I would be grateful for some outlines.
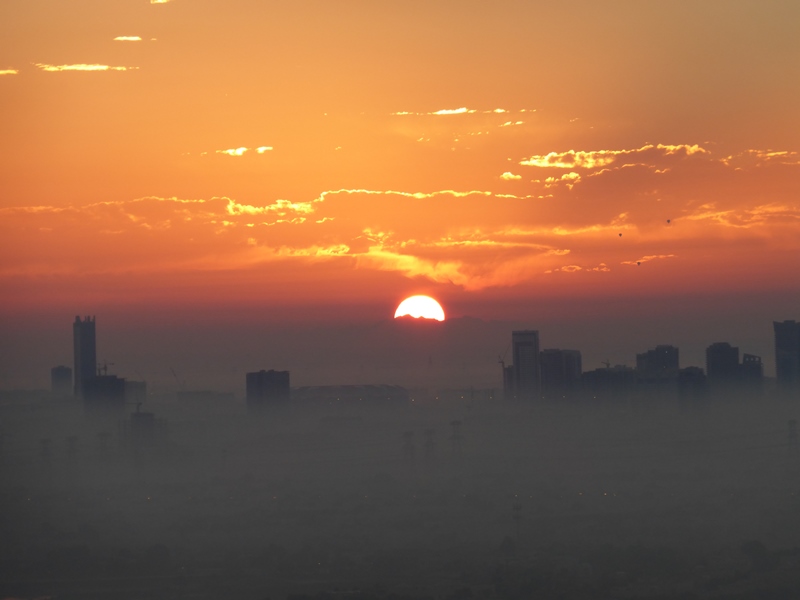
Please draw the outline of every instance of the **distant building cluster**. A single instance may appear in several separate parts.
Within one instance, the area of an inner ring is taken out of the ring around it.
[[[94,316],[76,317],[73,326],[73,370],[65,366],[58,366],[51,369],[51,378],[52,392],[59,396],[71,395],[78,399],[82,400],[86,409],[94,411],[122,410],[126,404],[139,405],[144,402],[146,395],[146,383],[142,381],[131,381],[108,373],[108,365],[98,366],[96,346],[96,321]]]
[[[579,350],[539,349],[539,332],[534,330],[512,331],[511,343],[513,364],[508,366],[501,358],[504,397],[520,400],[543,400],[585,396],[596,398],[623,397],[636,392],[645,392],[649,395],[671,393],[690,399],[758,392],[763,387],[764,375],[761,357],[745,353],[740,356],[740,349],[727,342],[715,342],[707,347],[705,369],[694,366],[681,368],[678,348],[671,345],[660,345],[636,355],[636,368],[606,363],[603,368],[582,372],[581,354]],[[776,367],[776,381],[779,390],[792,394],[800,388],[800,324],[794,321],[774,322]]]

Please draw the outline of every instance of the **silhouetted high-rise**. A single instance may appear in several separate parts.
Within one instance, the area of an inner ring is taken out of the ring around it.
[[[535,330],[512,331],[513,373],[514,393],[518,399],[532,400],[540,397],[541,385],[539,339],[539,332]]]
[[[761,384],[763,377],[763,367],[761,357],[745,353],[742,358],[741,369],[742,380],[748,384]]]
[[[95,318],[87,316],[84,321],[77,315],[73,325],[74,369],[74,395],[82,397],[85,386],[85,382],[95,378],[97,374]]]
[[[647,380],[664,380],[677,378],[679,371],[679,352],[678,348],[670,345],[658,345],[655,349],[651,349],[644,353],[637,354],[636,359],[636,371],[640,378]]]
[[[737,381],[740,377],[739,352],[739,347],[734,347],[726,342],[717,342],[707,347],[706,352],[706,374],[709,382],[714,384]]]
[[[249,407],[256,408],[279,404],[284,404],[290,400],[290,375],[289,371],[262,370],[257,372],[246,373],[246,400]]]
[[[783,386],[792,386],[800,384],[800,323],[790,320],[774,323],[776,376],[778,383]]]
[[[544,394],[562,394],[568,390],[577,387],[580,381],[582,372],[582,363],[580,350],[543,349],[540,354],[541,386]]]

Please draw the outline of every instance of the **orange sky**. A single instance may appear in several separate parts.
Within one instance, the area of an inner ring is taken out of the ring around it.
[[[491,318],[525,318],[526,301],[573,299],[691,297],[761,292],[799,303],[800,240],[800,4],[789,2],[533,2],[211,1],[6,0],[0,7],[0,275],[2,315],[91,312],[98,306],[265,308],[265,314],[300,306],[338,318],[391,315],[398,300],[412,293],[430,293],[462,313]]]

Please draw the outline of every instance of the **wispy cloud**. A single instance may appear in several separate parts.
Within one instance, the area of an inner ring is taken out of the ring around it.
[[[14,75],[18,74],[19,71],[16,69],[4,69],[0,70],[0,76],[5,75]]]
[[[521,175],[517,175],[511,172],[506,171],[499,177],[502,179],[506,181],[521,180],[522,176]]]
[[[564,174],[559,177],[552,176],[545,179],[544,184],[546,188],[549,188],[557,185],[561,183],[565,183],[568,189],[572,189],[576,183],[580,182],[581,178],[579,174],[575,172],[569,172],[571,173]]]
[[[633,149],[584,151],[571,150],[563,152],[553,152],[543,155],[535,155],[523,160],[519,164],[525,166],[559,168],[578,168],[591,169],[604,167],[614,162],[620,157],[649,153],[653,153],[661,156],[676,155],[691,156],[695,154],[708,154],[708,151],[698,145],[682,144],[678,145],[648,144],[639,148]]]
[[[628,265],[634,265],[639,266],[642,264],[655,260],[659,260],[673,258],[677,256],[674,254],[660,254],[656,255],[647,255],[640,258],[634,261],[623,261],[619,264]]]
[[[794,151],[765,149],[749,149],[743,152],[725,157],[720,160],[724,165],[738,167],[750,164],[773,163],[788,165],[796,165],[800,164],[800,153]]]
[[[238,147],[240,148],[235,148],[223,150],[217,150],[216,153],[221,154],[232,156],[242,156],[248,151],[248,147]]]
[[[391,113],[392,116],[446,116],[472,114],[506,114],[515,111],[510,111],[502,108],[498,108],[485,110],[472,109],[465,107],[450,109],[441,109],[436,111],[428,112],[401,111]],[[517,112],[535,112],[535,109],[522,109]]]
[[[247,147],[240,147],[236,148],[221,150],[214,151],[218,154],[228,155],[229,156],[240,157],[252,149]],[[256,153],[263,154],[269,151],[273,151],[273,147],[269,146],[261,146],[254,149]]]
[[[112,66],[100,64],[81,64],[55,65],[36,63],[36,66],[40,69],[46,72],[82,71],[91,72],[114,71],[125,71],[138,69],[140,67],[120,66]]]
[[[142,41],[142,38],[139,36],[118,36],[113,39],[113,41],[134,42],[138,41]]]

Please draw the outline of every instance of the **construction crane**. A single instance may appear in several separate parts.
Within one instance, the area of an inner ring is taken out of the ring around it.
[[[104,360],[102,366],[97,366],[98,376],[103,375],[105,375],[104,376],[108,374],[108,367],[113,365],[114,367],[115,363],[110,363]]]
[[[178,390],[180,391],[184,391],[185,386],[185,382],[181,382],[173,368],[169,368],[178,385]]]
[[[511,346],[511,342],[509,344],[502,355],[498,355],[498,363],[501,364],[501,365],[503,369],[503,373],[505,373],[505,358]]]

